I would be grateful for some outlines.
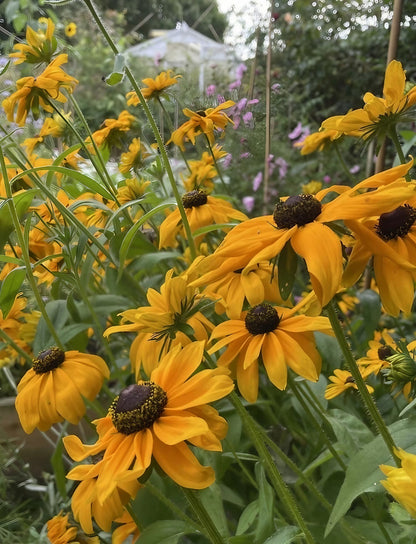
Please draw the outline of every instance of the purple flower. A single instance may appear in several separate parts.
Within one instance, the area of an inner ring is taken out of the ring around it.
[[[275,167],[276,165],[279,169],[279,175],[280,179],[284,179],[287,173],[288,169],[288,163],[282,157],[278,157],[275,161]]]
[[[329,175],[325,175],[323,178],[323,182],[327,184],[329,184],[331,181],[331,177]]]
[[[238,89],[241,85],[241,80],[236,80],[230,84],[228,88],[230,92],[231,91],[235,89]]]
[[[355,166],[354,164],[354,166],[349,169],[351,170],[349,170],[351,174],[355,174],[359,172],[360,170],[360,166],[356,164]]]
[[[276,94],[280,92],[280,87],[282,86],[278,83],[276,83],[271,86],[271,88],[272,92],[276,93]]]
[[[253,105],[259,103],[259,100],[257,99],[252,99],[248,101],[247,104],[249,105]]]
[[[222,161],[222,167],[226,169],[229,167],[232,160],[232,154],[230,153],[228,153],[224,158]]]
[[[216,86],[214,84],[210,84],[212,85],[207,86],[206,91],[206,95],[209,96],[213,96],[215,94],[216,90]]]
[[[249,152],[243,152],[245,153],[241,153],[240,156],[241,159],[245,159],[250,157],[251,155],[251,153]]]
[[[250,213],[253,210],[255,201],[253,196],[244,196],[242,200],[244,206],[246,210],[246,211]]]
[[[298,123],[294,129],[288,134],[288,138],[292,140],[296,140],[298,138],[302,135],[303,128],[301,122],[298,122]]]
[[[241,81],[245,72],[247,71],[247,67],[244,63],[240,63],[236,70],[236,78]]]
[[[218,104],[221,104],[225,102],[225,100],[224,96],[218,94],[217,96],[217,100]]]
[[[252,126],[253,116],[252,112],[250,111],[243,114],[243,120],[245,125],[248,126]]]
[[[253,186],[253,191],[257,191],[259,188],[263,180],[263,174],[261,171],[254,177],[252,188]]]

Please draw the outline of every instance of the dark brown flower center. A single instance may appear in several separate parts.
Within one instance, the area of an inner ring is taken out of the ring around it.
[[[352,376],[348,376],[345,381],[344,384],[353,383],[355,383],[355,381],[353,377]]]
[[[279,229],[289,229],[296,225],[302,226],[313,221],[320,215],[322,207],[320,202],[312,195],[308,194],[299,194],[301,195],[292,196],[284,201],[280,201],[276,204],[273,216],[275,223]]]
[[[386,241],[394,239],[398,237],[403,237],[407,235],[416,220],[416,209],[409,205],[405,204],[405,205],[400,206],[391,212],[388,212],[381,215],[375,229],[379,237]]]
[[[182,200],[184,208],[198,207],[207,203],[207,195],[204,191],[200,190],[194,190],[187,193],[182,196]]]
[[[43,351],[38,354],[37,358],[33,359],[33,369],[35,373],[40,374],[48,372],[58,367],[64,362],[65,358],[65,352],[58,347],[54,347]]]
[[[386,345],[388,346],[383,346],[378,349],[378,356],[380,360],[388,360],[386,359],[394,354],[394,350],[390,346]]]
[[[245,320],[245,325],[248,332],[254,335],[268,333],[274,331],[278,326],[281,321],[275,308],[269,304],[263,303],[252,308],[247,312]]]
[[[128,435],[150,427],[161,415],[167,403],[167,396],[165,391],[152,381],[147,381],[140,384],[134,384],[126,387],[121,392],[114,400],[109,409],[109,413],[118,432]]]

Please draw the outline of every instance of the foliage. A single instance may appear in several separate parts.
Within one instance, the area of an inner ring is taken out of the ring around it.
[[[286,73],[266,83],[268,74],[263,64],[242,64],[228,78],[217,72],[202,97],[186,73],[165,72],[142,81],[119,51],[125,48],[123,14],[107,14],[104,25],[90,1],[82,2],[101,31],[93,44],[87,39],[98,32],[81,9],[76,20],[77,32],[64,37],[71,12],[53,8],[58,47],[52,60],[30,63],[50,51],[53,40],[41,28],[28,33],[25,47],[15,48],[22,63],[5,68],[1,81],[10,80],[3,95],[0,159],[0,366],[8,395],[16,389],[15,407],[23,429],[53,442],[53,455],[37,481],[29,478],[18,449],[1,450],[0,513],[10,499],[19,503],[0,525],[0,535],[12,542],[59,542],[53,528],[67,541],[94,544],[131,540],[139,543],[290,544],[408,543],[415,523],[414,414],[416,392],[415,293],[416,202],[412,160],[405,160],[416,140],[413,130],[416,94],[396,60],[387,68],[384,88],[355,115],[365,123],[350,129],[345,112],[363,105],[342,98],[340,111],[320,97],[339,97],[318,75],[318,55],[360,60],[358,52],[347,52],[340,34],[355,2],[335,2],[331,12],[319,1],[318,17],[307,2],[287,2],[303,12],[303,25],[295,18],[277,40],[273,65]],[[341,115],[325,150],[301,156],[308,123],[319,122],[305,93],[317,92],[316,112]],[[374,176],[365,173],[361,148],[375,138],[381,124],[391,144],[388,167]],[[311,60],[304,44],[323,38]],[[365,92],[365,74],[356,73],[353,84]],[[381,34],[369,32],[360,42],[377,43]],[[270,156],[265,156],[265,127],[270,127]],[[352,17],[349,44],[361,23]],[[304,62],[304,86],[298,71]],[[380,115],[365,118],[375,107]],[[350,171],[361,160],[358,172]]]

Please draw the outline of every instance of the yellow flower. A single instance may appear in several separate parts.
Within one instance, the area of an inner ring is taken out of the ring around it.
[[[411,314],[415,290],[416,265],[416,197],[388,212],[381,214],[378,219],[369,219],[361,222],[357,221],[346,222],[355,235],[356,241],[344,273],[343,281],[344,285],[352,285],[359,277],[372,256],[374,274],[383,307],[388,314],[396,317],[401,310],[407,315]]]
[[[115,521],[121,525],[115,529],[112,534],[112,544],[123,544],[126,542],[129,535],[133,535],[132,536],[131,544],[135,544],[140,535],[140,533],[136,525],[129,512],[125,511],[122,516]]]
[[[152,154],[149,153],[141,142],[140,138],[134,138],[129,146],[129,151],[121,154],[119,169],[120,173],[126,174],[133,169],[139,169],[143,167],[145,158],[150,156]]]
[[[147,188],[151,183],[150,181],[146,181],[142,179],[132,178],[128,178],[123,181],[123,185],[118,187],[117,192],[117,198],[121,205],[131,201],[135,200],[143,196]]]
[[[229,263],[214,272],[214,279],[210,281],[209,274],[203,277],[205,287],[203,295],[216,301],[215,311],[220,314],[226,312],[228,317],[232,319],[239,319],[246,300],[251,307],[266,301],[276,304],[283,304],[278,285],[278,272],[276,267],[266,261],[249,268],[229,270]],[[191,268],[195,273],[205,270],[211,257],[209,256],[192,263]],[[192,281],[191,286],[198,287],[203,286],[199,279]],[[286,300],[285,305],[290,305]]]
[[[314,180],[311,180],[310,182],[304,185],[302,185],[302,193],[305,194],[310,194],[314,195],[318,193],[322,188],[322,182]]]
[[[396,449],[395,454],[401,461],[401,468],[384,465],[380,465],[380,470],[387,476],[387,480],[382,480],[381,483],[392,497],[404,507],[414,519],[416,516],[416,455],[409,453],[402,449]]]
[[[41,352],[33,361],[33,367],[27,371],[20,381],[17,387],[16,408],[22,426],[25,432],[29,434],[36,428],[42,431],[46,431],[54,424],[66,420],[76,425],[87,411],[83,398],[94,400],[101,388],[104,378],[109,378],[109,370],[103,359],[99,356],[72,351],[65,352],[58,348],[54,347]]]
[[[61,125],[56,122],[55,116],[53,117],[49,117],[45,119],[41,129],[36,137],[30,138],[25,139],[21,146],[26,147],[26,151],[28,155],[32,155],[34,151],[35,146],[39,143],[43,142],[45,137],[49,136],[58,137],[62,135],[62,129]]]
[[[215,163],[229,153],[222,150],[222,147],[215,144],[212,148],[213,157],[211,153],[203,152],[200,160],[189,160],[188,164],[190,171],[188,175],[183,182],[187,192],[194,190],[204,189],[206,193],[211,193],[214,187],[213,179],[218,176],[217,169]]]
[[[98,478],[103,462],[101,460],[96,464],[81,464],[75,467],[67,474],[67,478],[76,481],[80,481],[73,494],[71,500],[71,507],[75,519],[81,526],[85,533],[90,534],[94,532],[93,519],[103,531],[110,532],[113,522],[123,518],[124,510],[125,505],[132,499],[134,499],[141,485],[137,480],[138,474],[133,471],[128,471],[124,474],[125,478],[120,478],[115,484],[110,492],[103,500],[98,491]]]
[[[206,110],[201,110],[196,112],[184,108],[183,113],[190,119],[173,132],[170,139],[167,144],[171,142],[180,147],[184,151],[184,143],[185,139],[190,140],[194,146],[196,136],[205,133],[211,146],[215,143],[215,139],[214,130],[224,131],[227,124],[232,121],[223,110],[230,108],[236,103],[230,100],[219,105],[215,108],[209,108]]]
[[[389,369],[390,364],[387,358],[395,354],[397,347],[396,343],[387,330],[380,331],[382,332],[376,331],[373,339],[368,344],[370,349],[366,352],[366,356],[362,357],[357,360],[357,364],[366,368],[371,373],[378,374],[383,369]]]
[[[76,24],[72,22],[65,27],[65,35],[70,38],[71,38],[76,34],[77,28]]]
[[[58,515],[53,517],[47,523],[47,537],[51,544],[99,544],[99,536],[89,537],[79,534],[77,527],[71,525],[68,520],[68,514],[64,515],[61,511]]]
[[[402,178],[412,166],[412,162],[377,174],[361,182],[352,188],[345,186],[336,186],[321,190],[315,195],[295,195],[279,201],[273,214],[247,220],[234,227],[226,236],[209,261],[209,267],[204,272],[209,275],[210,281],[217,279],[224,273],[226,268],[230,271],[252,266],[258,263],[274,260],[289,242],[293,251],[305,260],[309,272],[311,283],[319,302],[324,307],[339,289],[343,270],[343,257],[340,239],[331,228],[331,222],[340,220],[357,219],[390,211],[414,194],[415,190],[414,184],[408,183]],[[328,203],[321,202],[330,192],[341,193]],[[201,282],[206,281],[203,274]]]
[[[285,389],[287,384],[287,366],[299,375],[309,380],[318,381],[321,365],[321,358],[316,348],[313,332],[318,331],[328,334],[333,334],[329,321],[326,317],[311,317],[303,315],[295,315],[297,307],[290,309],[279,307],[275,307],[267,303],[262,303],[242,313],[240,319],[235,319],[224,322],[215,327],[210,340],[220,340],[209,350],[210,354],[227,347],[216,363],[220,366],[233,364],[238,385],[241,395],[249,402],[255,402],[258,396],[259,374],[259,359],[263,362],[268,377],[275,387],[281,390]]]
[[[123,389],[113,402],[106,417],[94,421],[99,437],[95,444],[85,446],[76,435],[63,438],[65,448],[75,461],[81,461],[91,455],[99,454],[102,458],[97,479],[97,492],[100,502],[104,501],[114,490],[119,480],[125,480],[144,473],[154,459],[161,469],[173,480],[181,486],[194,489],[203,489],[212,484],[216,475],[211,467],[202,466],[190,449],[188,443],[208,451],[221,451],[221,441],[227,433],[227,423],[209,403],[222,398],[233,390],[233,382],[222,369],[206,369],[195,373],[201,363],[205,342],[194,342],[182,348],[177,346],[164,356],[148,381],[140,381]]]
[[[387,67],[385,77],[383,91],[383,98],[377,97],[368,91],[363,98],[365,104],[362,109],[353,110],[349,112],[342,118],[338,124],[338,130],[345,134],[358,135],[364,139],[374,136],[378,139],[383,139],[390,130],[393,127],[399,122],[406,120],[406,113],[416,104],[416,87],[412,87],[407,93],[405,88],[406,84],[406,80],[405,73],[400,62],[396,60],[392,60]]]
[[[55,26],[52,20],[49,18],[39,22],[46,23],[46,29],[40,28],[37,32],[27,25],[26,34],[26,38],[27,44],[16,44],[12,47],[18,52],[11,53],[9,56],[16,59],[15,64],[19,64],[24,62],[37,64],[42,62],[49,63],[56,49],[57,45],[56,39],[53,35]]]
[[[128,310],[121,313],[122,319],[121,325],[113,326],[107,329],[104,334],[105,337],[117,332],[137,332],[138,334],[131,346],[130,353],[130,358],[137,377],[139,377],[142,365],[148,377],[162,356],[167,353],[172,346],[189,344],[192,340],[189,336],[193,335],[197,340],[208,341],[208,331],[212,330],[213,326],[205,316],[199,311],[197,303],[198,290],[189,286],[189,278],[185,275],[173,276],[174,272],[171,268],[166,274],[164,283],[160,289],[160,293],[150,287],[147,292],[147,298],[150,306],[140,307],[136,309]]]
[[[334,129],[325,128],[323,125],[320,130],[307,136],[303,141],[293,144],[301,149],[301,154],[304,155],[312,153],[317,150],[321,151],[330,143],[342,136],[342,132]],[[331,118],[332,121],[336,118]]]
[[[226,200],[207,195],[204,191],[198,190],[194,190],[183,195],[182,200],[187,218],[192,232],[202,227],[211,225],[227,223],[232,220],[244,221],[248,216],[236,209]],[[160,226],[159,235],[159,248],[168,247],[175,247],[179,244],[176,238],[178,235],[185,236],[180,213],[178,207],[170,213]],[[199,235],[195,240],[198,245],[203,238],[203,235]]]
[[[51,544],[68,544],[75,541],[77,534],[77,528],[69,524],[68,518],[68,514],[64,515],[60,512],[57,516],[55,516],[47,522],[47,536]]]
[[[72,93],[75,86],[78,82],[76,79],[66,74],[59,66],[67,62],[67,54],[59,54],[45,69],[39,76],[35,77],[30,76],[19,79],[16,84],[17,91],[2,101],[2,105],[7,115],[7,119],[11,122],[15,121],[19,126],[23,126],[30,110],[36,120],[39,117],[40,107],[49,112],[55,111],[48,101],[53,100],[66,103],[67,99],[61,91],[61,88],[65,89],[68,93]],[[17,105],[16,120],[15,117],[15,111]]]
[[[325,392],[325,399],[330,400],[343,393],[349,389],[353,389],[358,390],[357,386],[354,379],[349,371],[344,370],[340,369],[334,369],[334,375],[329,377],[329,379],[332,383],[327,386]],[[362,371],[360,368],[360,372],[365,379],[371,372],[371,370],[363,369]],[[373,394],[374,390],[371,386],[367,385],[366,385],[368,392]]]
[[[121,143],[121,139],[124,133],[130,130],[135,119],[127,110],[123,110],[119,115],[117,119],[106,119],[103,124],[103,128],[96,131],[92,134],[92,138],[98,147],[105,145],[112,147],[113,145],[119,147]],[[93,152],[93,148],[91,144],[91,138],[87,137],[86,142],[90,151]]]
[[[162,71],[156,78],[146,78],[141,81],[147,86],[141,89],[142,96],[146,99],[157,98],[169,87],[178,83],[178,79],[182,77],[181,75],[176,75],[172,76],[173,70]],[[131,105],[136,106],[140,104],[140,101],[136,92],[132,91],[126,94],[127,101],[127,105]]]

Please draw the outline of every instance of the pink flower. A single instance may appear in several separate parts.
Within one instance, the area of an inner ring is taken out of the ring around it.
[[[243,120],[245,125],[248,126],[252,125],[253,117],[253,115],[251,111],[244,113],[243,116]]]
[[[250,213],[253,210],[255,201],[253,196],[244,196],[242,200],[244,206],[246,210],[246,211]]]
[[[247,71],[247,67],[245,64],[241,63],[240,63],[236,70],[236,78],[241,81],[245,72]]]
[[[207,86],[206,91],[206,95],[209,96],[213,96],[215,94],[216,90],[216,86],[214,84],[210,84],[212,85]]]
[[[253,181],[253,191],[257,191],[259,188],[263,180],[263,173],[260,171],[255,177]]]
[[[241,85],[241,80],[236,80],[230,84],[228,88],[230,92],[231,91],[235,89],[238,89]]]

